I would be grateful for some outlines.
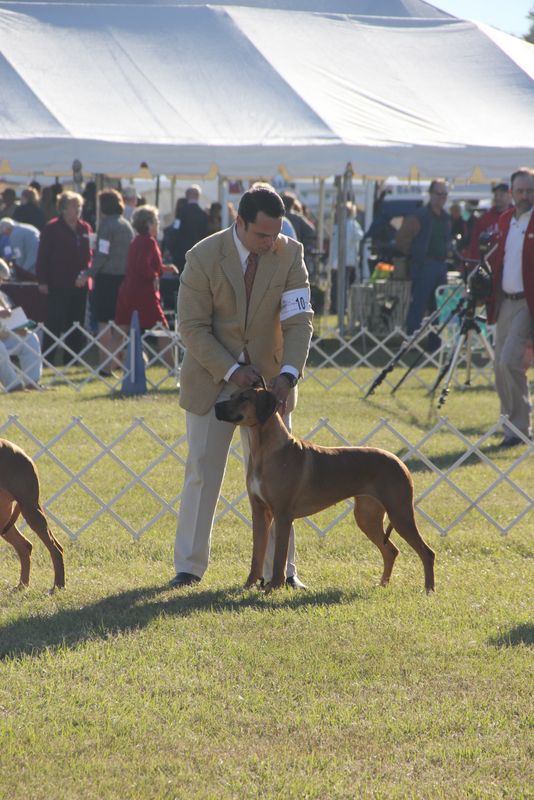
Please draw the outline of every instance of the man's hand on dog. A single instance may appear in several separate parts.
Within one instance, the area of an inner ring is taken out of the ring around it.
[[[231,375],[230,380],[240,388],[245,389],[261,384],[262,378],[261,372],[251,365],[242,365]]]
[[[244,389],[260,385],[264,382],[261,372],[252,365],[242,365],[230,376],[230,381],[236,384],[239,388]],[[276,398],[278,405],[278,410],[282,416],[285,414],[287,398],[291,388],[286,378],[281,374],[271,380],[267,388]]]
[[[279,405],[279,411],[282,416],[285,415],[287,399],[291,388],[287,379],[282,375],[278,375],[270,381],[268,388],[275,396]]]

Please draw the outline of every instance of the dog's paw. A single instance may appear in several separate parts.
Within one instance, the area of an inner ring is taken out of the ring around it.
[[[265,585],[265,593],[268,594],[272,593],[272,592],[282,588],[285,586],[285,579],[280,580],[273,580]]]
[[[258,576],[253,573],[250,573],[245,584],[245,589],[250,589],[256,587],[261,588],[262,581],[262,577]]]

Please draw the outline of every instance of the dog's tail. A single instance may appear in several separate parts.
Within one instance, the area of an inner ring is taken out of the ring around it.
[[[3,529],[0,532],[0,536],[4,536],[15,523],[19,516],[21,511],[19,503],[16,502],[13,509],[11,516],[7,523],[5,524]]]
[[[384,544],[387,544],[389,540],[390,535],[393,529],[393,525],[390,521],[386,529],[386,531],[384,537]]]

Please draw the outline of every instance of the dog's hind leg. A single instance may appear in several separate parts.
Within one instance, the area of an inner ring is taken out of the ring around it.
[[[397,547],[390,541],[386,539],[383,525],[384,513],[384,508],[380,502],[371,496],[358,496],[355,500],[354,516],[359,527],[376,546],[381,552],[383,559],[383,572],[380,585],[385,586],[389,583],[394,563],[399,551]]]
[[[414,513],[413,505],[408,508],[392,508],[387,512],[391,523],[400,536],[412,547],[419,556],[423,564],[425,580],[425,587],[427,594],[433,592],[435,587],[434,576],[434,569],[435,553],[426,543],[418,531]]]
[[[65,569],[64,564],[63,549],[61,545],[54,536],[50,529],[45,515],[40,505],[41,504],[31,505],[20,503],[21,512],[28,525],[38,535],[49,551],[51,556],[54,570],[54,588],[65,588]]]
[[[7,542],[13,546],[19,558],[20,564],[20,576],[18,588],[23,588],[29,586],[31,563],[32,543],[23,536],[13,523],[2,535],[2,537]]]

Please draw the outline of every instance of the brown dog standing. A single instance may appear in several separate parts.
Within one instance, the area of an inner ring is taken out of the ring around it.
[[[373,447],[323,447],[297,439],[290,434],[276,411],[276,397],[264,388],[252,388],[237,392],[228,400],[215,404],[217,419],[248,427],[249,432],[250,454],[247,477],[247,486],[252,510],[253,532],[253,550],[251,570],[246,585],[251,586],[262,578],[269,527],[274,520],[276,539],[272,581],[269,588],[274,589],[284,585],[289,533],[293,519],[309,516],[347,498],[355,497],[355,518],[359,527],[379,549],[383,557],[384,567],[381,583],[387,585],[399,549],[388,539],[393,528],[410,544],[423,561],[426,592],[434,591],[434,552],[423,540],[417,528],[414,512],[412,478],[406,466],[393,453]],[[390,523],[385,533],[383,526],[384,512],[388,515]]]
[[[28,587],[30,576],[32,544],[20,533],[15,523],[21,513],[29,526],[39,537],[50,552],[54,569],[54,588],[63,588],[65,584],[65,575],[63,549],[52,533],[39,501],[39,480],[37,470],[33,461],[21,448],[6,440],[0,438],[0,535],[15,548],[20,560],[20,576],[19,587]]]

